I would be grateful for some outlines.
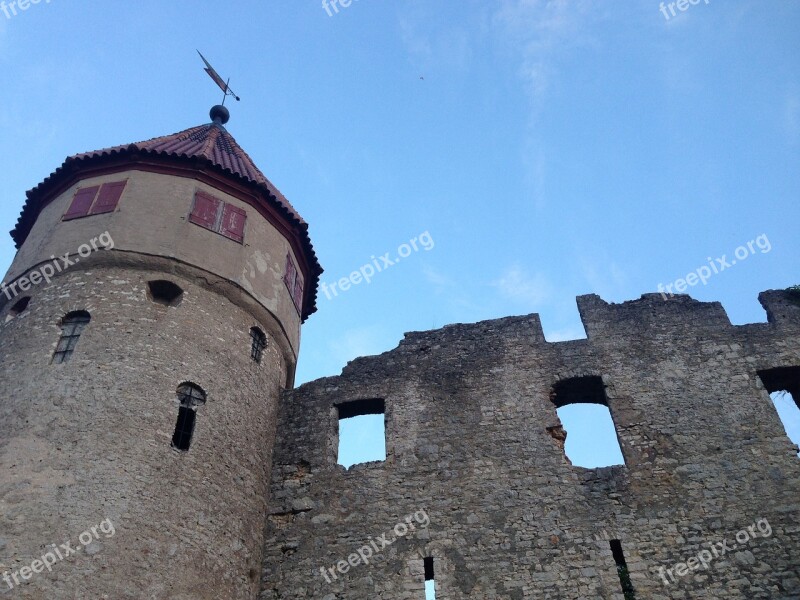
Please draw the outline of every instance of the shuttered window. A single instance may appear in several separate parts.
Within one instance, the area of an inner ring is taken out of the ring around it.
[[[224,203],[219,199],[199,190],[195,195],[194,204],[189,219],[191,222],[216,232],[217,223],[217,219],[220,207]]]
[[[298,272],[295,283],[292,296],[295,305],[299,312],[302,308],[303,288],[303,280],[302,275]]]
[[[116,208],[126,184],[126,180],[125,181],[117,182],[103,184],[99,192],[97,199],[91,209],[91,214],[99,214],[113,212]]]
[[[302,314],[304,283],[303,277],[296,267],[290,254],[287,254],[284,281],[286,285],[297,311]]]
[[[98,185],[86,188],[82,188],[77,191],[67,212],[63,217],[63,220],[70,220],[88,215],[90,209],[100,187]]]
[[[78,189],[69,207],[62,220],[70,220],[91,215],[113,212],[116,208],[126,185],[127,180],[122,181],[105,183],[100,186],[94,186]]]
[[[240,243],[243,243],[244,228],[246,220],[246,215],[245,211],[229,204],[225,204],[223,211],[222,221],[220,229],[221,234]]]
[[[225,202],[220,199],[201,191],[197,191],[189,218],[190,222],[220,234],[239,243],[243,243],[246,215],[244,210]]]

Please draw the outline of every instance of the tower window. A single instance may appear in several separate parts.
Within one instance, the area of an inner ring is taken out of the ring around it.
[[[90,313],[82,310],[69,313],[62,318],[61,323],[62,333],[58,343],[51,362],[55,364],[59,364],[67,362],[72,355],[82,332],[91,319]]]
[[[348,402],[337,406],[339,423],[338,456],[338,464],[348,467],[361,463],[386,460],[385,421],[385,403],[383,399],[368,399]]]
[[[257,363],[260,363],[262,359],[264,349],[267,347],[267,338],[265,333],[258,327],[253,327],[250,329],[251,341],[251,359]]]
[[[7,322],[15,318],[26,310],[31,299],[29,295],[18,300],[9,310],[8,314],[6,318],[6,322]]]
[[[99,186],[93,186],[79,189],[74,196],[69,208],[61,219],[65,221],[90,215],[113,212],[117,206],[127,182],[123,181],[105,183]]]
[[[172,447],[181,451],[188,451],[190,446],[195,426],[197,408],[205,404],[206,400],[206,393],[198,386],[188,382],[180,385],[177,390],[177,397],[179,404],[179,411],[174,434],[172,440]]]
[[[195,195],[192,211],[189,216],[189,221],[200,226],[220,234],[239,243],[243,243],[244,230],[246,221],[246,212],[243,210],[209,194],[198,190]]]
[[[609,407],[604,385],[601,376],[585,376],[571,378],[560,381],[552,388],[551,399],[556,407],[559,418],[566,428],[556,427],[547,428],[550,433],[564,449],[568,459],[574,465],[587,468],[592,468],[624,464],[623,458],[613,419]],[[572,436],[568,437],[567,432],[571,432]]]
[[[295,265],[293,260],[291,254],[287,254],[284,281],[298,313],[302,313],[304,286],[304,282],[303,277]]]
[[[156,303],[168,306],[177,306],[182,299],[183,291],[179,286],[172,282],[165,280],[148,281],[148,290],[150,299]]]

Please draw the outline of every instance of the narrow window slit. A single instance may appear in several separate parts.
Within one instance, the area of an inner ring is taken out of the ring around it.
[[[176,425],[172,440],[172,447],[181,451],[188,451],[192,441],[196,420],[196,414],[197,408],[205,404],[206,400],[206,394],[200,387],[190,383],[182,383],[177,390],[177,398],[179,402],[179,411]]]
[[[426,557],[424,560],[424,568],[426,600],[435,600],[435,586],[434,563],[433,557]]]
[[[258,327],[252,327],[250,331],[251,339],[251,359],[260,365],[264,351],[267,346],[267,338],[265,333]]]
[[[69,361],[74,351],[80,337],[84,329],[91,319],[90,313],[82,310],[69,313],[62,318],[61,323],[62,333],[59,339],[51,362],[54,364],[60,364]]]
[[[622,590],[625,600],[636,600],[635,591],[631,581],[629,572],[624,555],[620,540],[610,540],[610,545],[613,557],[616,564],[618,574]]]

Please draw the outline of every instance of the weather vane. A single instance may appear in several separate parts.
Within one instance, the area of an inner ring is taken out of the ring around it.
[[[240,97],[235,94],[230,88],[228,84],[230,80],[224,81],[220,75],[215,70],[206,59],[198,50],[198,53],[206,66],[205,70],[215,83],[223,90],[224,94],[222,104],[224,107],[225,100],[229,95],[234,97],[236,101],[240,101]]]

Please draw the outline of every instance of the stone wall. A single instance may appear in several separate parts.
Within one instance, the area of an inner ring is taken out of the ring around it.
[[[55,600],[102,599],[249,600],[257,596],[278,397],[294,364],[288,341],[274,339],[272,317],[246,294],[225,296],[203,271],[171,272],[155,258],[140,258],[137,266],[128,254],[102,250],[51,281],[34,287],[27,310],[10,319],[11,301],[0,309],[0,576],[18,573],[52,549],[47,545],[69,542],[80,550],[39,573],[26,572],[28,580],[12,589],[0,579],[0,597]],[[207,403],[199,408],[191,449],[183,453],[170,447],[178,413],[176,387],[187,380],[207,391]],[[69,363],[50,364],[61,331],[59,320],[73,310],[86,310],[92,315]],[[147,281],[167,278],[185,290],[180,305],[166,307],[148,298]],[[250,328],[255,325],[271,333],[261,364],[251,360]],[[113,527],[113,536],[108,525],[85,548],[78,535],[108,519]]]
[[[432,558],[438,600],[623,599],[623,591],[609,541],[619,539],[637,599],[693,598],[712,599],[800,598],[800,462],[758,374],[760,370],[800,366],[800,304],[787,292],[765,292],[760,296],[770,322],[733,327],[720,304],[696,302],[687,296],[646,295],[636,301],[610,305],[593,295],[577,299],[588,340],[546,343],[537,314],[408,334],[395,351],[350,362],[340,376],[321,379],[286,393],[280,408],[262,578],[261,600],[424,600],[424,558]],[[559,382],[585,381],[601,377],[626,465],[591,470],[572,466],[565,456],[553,392]],[[385,401],[387,460],[345,468],[336,464],[338,408],[343,403],[375,399]],[[796,385],[799,370],[781,372]]]

